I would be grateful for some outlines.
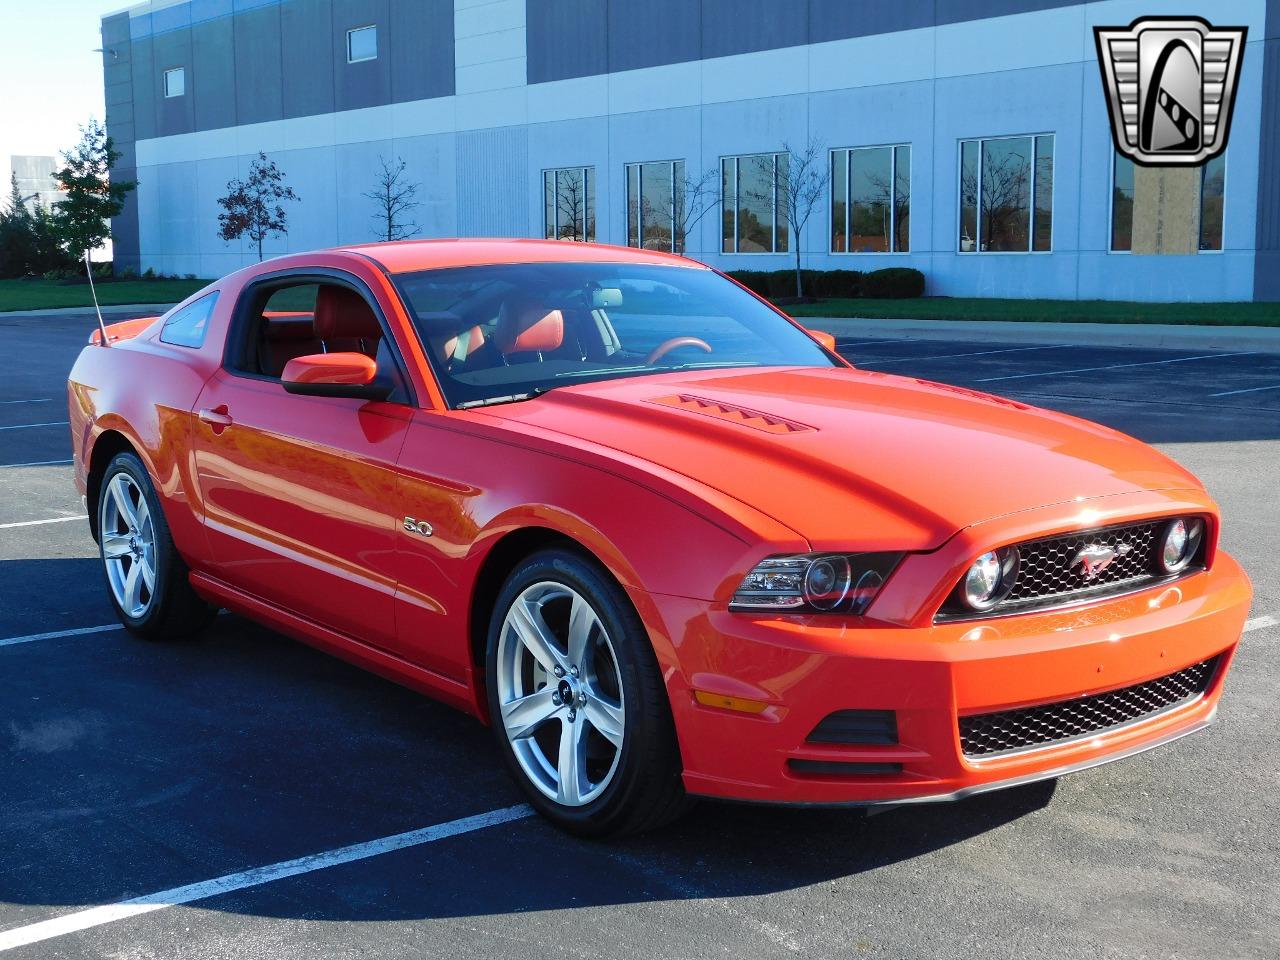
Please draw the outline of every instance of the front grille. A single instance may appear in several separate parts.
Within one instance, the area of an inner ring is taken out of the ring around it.
[[[1100,528],[1028,541],[1017,545],[1018,563],[1013,588],[993,609],[981,612],[972,611],[953,595],[938,613],[937,620],[968,619],[1028,611],[1125,593],[1173,578],[1159,569],[1156,556],[1168,518]],[[1094,546],[1116,550],[1115,558],[1103,569],[1087,577],[1080,559],[1082,552]],[[1198,555],[1180,576],[1203,568],[1204,540],[1202,536]]]
[[[1195,699],[1207,689],[1216,671],[1218,656],[1166,676],[1113,691],[1050,704],[993,713],[961,717],[959,723],[962,750],[966,756],[982,758],[1061,743],[1098,734],[1138,720],[1145,719]]]

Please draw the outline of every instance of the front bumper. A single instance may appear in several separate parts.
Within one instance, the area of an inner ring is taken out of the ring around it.
[[[890,804],[950,799],[1062,775],[1144,751],[1202,729],[1213,719],[1252,595],[1247,577],[1233,558],[1219,552],[1212,569],[1165,586],[1079,608],[974,622],[909,627],[859,625],[828,617],[743,616],[704,602],[672,597],[650,597],[663,624],[682,625],[668,636],[679,667],[666,672],[690,793],[751,801],[800,804]],[[965,755],[960,742],[959,717],[1072,700],[1153,680],[1216,657],[1216,669],[1204,691],[1171,708],[1085,737],[979,758]],[[897,742],[857,744],[812,743],[806,739],[825,717],[842,710],[893,711]],[[704,705],[693,698],[696,691],[765,702],[767,706],[757,715]]]

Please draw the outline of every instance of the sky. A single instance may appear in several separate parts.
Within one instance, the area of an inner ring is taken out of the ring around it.
[[[101,54],[95,50],[101,46],[100,17],[128,6],[128,0],[0,0],[0,131],[0,175],[7,186],[10,154],[56,154],[78,140],[78,126],[92,117],[103,120],[103,82]]]

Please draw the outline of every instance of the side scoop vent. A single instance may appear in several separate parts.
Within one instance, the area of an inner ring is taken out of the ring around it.
[[[685,394],[679,394],[653,398],[650,402],[672,407],[696,414],[713,418],[768,433],[784,435],[814,431],[813,427],[756,410],[736,405]]]

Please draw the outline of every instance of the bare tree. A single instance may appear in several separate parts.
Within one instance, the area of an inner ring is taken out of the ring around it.
[[[250,166],[248,179],[244,182],[236,177],[227,183],[228,194],[216,201],[224,210],[219,215],[219,236],[227,242],[246,235],[256,244],[259,262],[263,259],[263,241],[267,235],[287,235],[288,227],[287,214],[282,204],[284,200],[296,201],[300,198],[284,181],[284,174],[262,151]]]
[[[1015,153],[1000,157],[987,158],[981,174],[981,198],[979,194],[977,170],[965,169],[962,175],[962,208],[973,208],[980,222],[974,224],[976,234],[968,239],[976,243],[980,235],[981,250],[1028,250],[1027,224],[1030,192],[1030,176],[1025,156]]]
[[[407,165],[403,158],[397,157],[394,163],[379,155],[381,170],[374,189],[362,194],[376,204],[376,212],[372,218],[375,233],[380,239],[391,241],[404,239],[417,235],[420,231],[419,225],[410,218],[411,211],[421,206],[416,200],[419,184],[405,180]]]
[[[773,206],[775,190],[778,212],[788,223],[795,255],[796,297],[803,297],[801,262],[802,232],[813,211],[826,192],[830,181],[830,172],[825,147],[813,139],[809,139],[803,148],[797,149],[784,141],[776,166],[776,174],[770,173],[766,178],[770,187],[770,195],[766,196],[751,192],[746,193],[758,202]]]
[[[594,216],[588,195],[589,187],[584,170],[576,168],[569,170],[561,170],[554,173],[556,184],[557,230],[554,238],[581,241],[594,241]]]

